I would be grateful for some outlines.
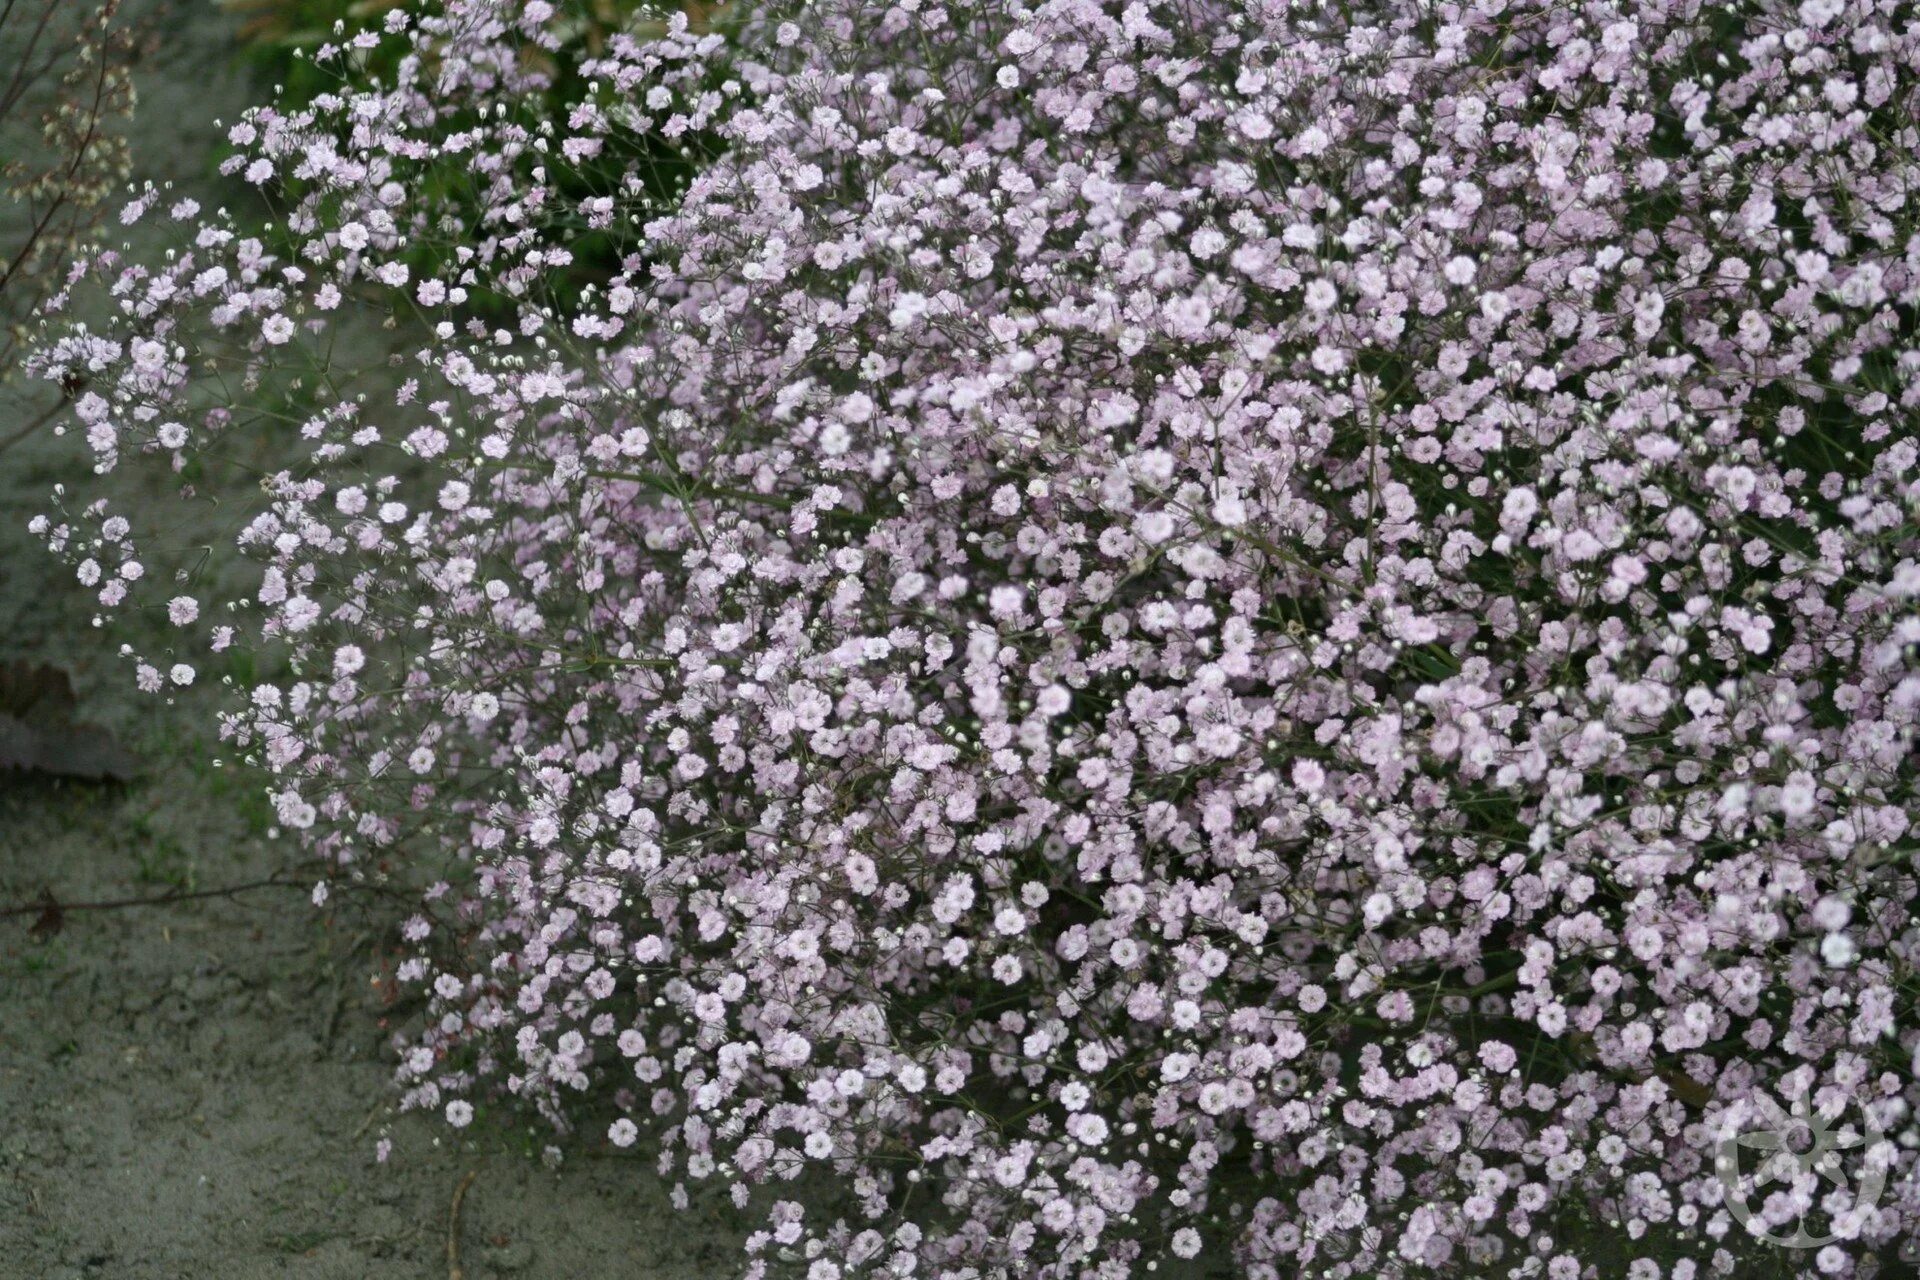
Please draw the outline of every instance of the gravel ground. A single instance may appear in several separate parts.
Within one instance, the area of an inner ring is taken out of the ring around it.
[[[34,914],[0,918],[0,1280],[240,1280],[284,1276],[361,1280],[450,1275],[449,1226],[456,1189],[470,1177],[454,1235],[466,1278],[708,1277],[731,1272],[740,1224],[719,1211],[675,1213],[648,1165],[586,1152],[551,1170],[534,1157],[544,1139],[532,1130],[497,1127],[454,1144],[444,1126],[388,1113],[390,1064],[384,1046],[380,916],[348,906],[333,916],[312,909],[299,891],[280,886],[160,906],[66,912],[59,929],[37,928]],[[23,528],[54,482],[73,475],[74,454],[45,438],[0,454],[0,660],[51,661],[71,673],[84,717],[114,730],[143,763],[132,782],[93,784],[0,773],[0,911],[51,894],[68,904],[218,888],[278,875],[296,862],[295,848],[272,837],[255,785],[218,767],[205,696],[182,696],[174,706],[135,697],[111,635],[93,629],[85,596]],[[250,91],[230,45],[231,19],[206,0],[178,0],[164,11],[149,0],[158,46],[139,71],[140,113],[132,129],[137,173],[218,198],[210,175],[215,116],[235,117]],[[384,1133],[394,1140],[391,1161],[376,1164],[373,1144]],[[21,404],[0,397],[0,428],[20,418]]]
[[[474,1170],[458,1219],[461,1256],[469,1277],[687,1277],[726,1274],[733,1256],[728,1224],[672,1211],[652,1171],[633,1161],[578,1157],[549,1172],[502,1130],[454,1146],[432,1122],[388,1116],[380,1005],[364,943],[334,935],[297,895],[279,887],[233,898],[107,912],[69,912],[57,936],[34,938],[24,918],[0,922],[0,1277],[235,1280],[275,1276],[380,1280],[445,1275],[452,1192]],[[183,767],[165,766],[124,787],[10,783],[0,793],[0,899],[14,903],[50,885],[66,901],[162,894],[175,882],[212,886],[260,878],[285,861],[285,852],[243,829],[231,796]],[[382,1131],[395,1138],[390,1163],[375,1164],[372,1144]]]

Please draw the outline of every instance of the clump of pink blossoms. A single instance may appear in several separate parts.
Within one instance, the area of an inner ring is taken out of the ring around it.
[[[1196,1254],[1248,1277],[1440,1275],[1681,1280],[1730,1275],[1801,1228],[1819,1246],[1765,1256],[1818,1276],[1871,1275],[1919,1230],[1914,725],[1919,700],[1920,20],[1899,0],[1047,3],[832,0],[759,14],[740,33],[613,42],[562,119],[542,114],[553,7],[460,0],[370,35],[412,48],[397,79],[237,124],[232,170],[287,201],[282,248],[150,192],[134,211],[176,221],[176,255],[79,271],[115,301],[113,324],[50,337],[34,368],[68,384],[103,477],[266,438],[300,445],[235,543],[256,566],[248,596],[187,604],[164,546],[91,494],[39,526],[107,608],[178,607],[179,651],[139,660],[148,687],[231,644],[270,653],[289,673],[236,691],[225,733],[271,777],[276,811],[349,879],[376,863],[457,867],[405,927],[430,1008],[399,1049],[406,1103],[450,1116],[510,1094],[585,1141],[644,1146],[674,1180],[775,1188],[752,1275],[1120,1278]],[[1798,1102],[1834,1119],[1845,1167],[1763,1183],[1715,1164],[1723,1140]],[[339,354],[335,315],[403,312],[390,359]],[[637,158],[684,144],[716,157],[665,200]],[[824,1213],[776,1190],[812,1169],[850,1195]],[[561,294],[588,247],[619,270]]]

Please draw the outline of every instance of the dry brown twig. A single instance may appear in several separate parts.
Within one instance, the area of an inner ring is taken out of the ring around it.
[[[449,1214],[446,1249],[448,1268],[448,1280],[464,1280],[465,1274],[459,1258],[459,1226],[461,1206],[468,1189],[475,1180],[479,1171],[477,1167],[468,1172],[457,1186],[453,1194]]]
[[[30,914],[63,916],[72,912],[113,910],[147,906],[158,906],[190,901],[228,897],[266,887],[306,888],[305,882],[292,880],[282,876],[275,876],[206,890],[169,892],[147,897],[133,897],[99,901],[67,902],[58,900],[49,889],[33,902],[0,908],[0,919]]]

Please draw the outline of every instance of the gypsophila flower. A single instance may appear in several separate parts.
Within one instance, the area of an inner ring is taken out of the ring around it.
[[[196,211],[173,257],[80,264],[112,322],[54,327],[29,369],[64,388],[96,489],[60,499],[39,531],[107,614],[191,580],[227,647],[271,655],[221,720],[285,825],[342,877],[419,873],[401,977],[422,1003],[395,1046],[400,1104],[467,1125],[484,1099],[647,1153],[675,1187],[720,1182],[757,1214],[749,1274],[1114,1279],[1203,1254],[1245,1277],[1737,1275],[1756,1232],[1835,1231],[1788,1269],[1860,1272],[1916,1233],[1914,725],[1920,710],[1920,332],[1920,27],[1896,4],[1521,3],[876,5],[840,0],[754,12],[733,31],[619,36],[554,77],[564,18],[548,5],[449,0],[368,36],[394,72],[236,127],[232,168],[292,203],[273,242]],[[1890,1136],[1838,1154],[1885,1188],[1871,1210],[1832,1177],[1753,1197],[1738,1221],[1712,1136],[1774,1095],[1813,1096]],[[245,590],[204,591],[118,478],[266,445],[298,453],[230,503]],[[407,332],[381,392],[330,334],[363,307]],[[813,1166],[846,1196],[831,1207],[751,1194]],[[163,689],[172,654],[129,658],[141,689]],[[298,410],[261,412],[255,393],[299,381]]]

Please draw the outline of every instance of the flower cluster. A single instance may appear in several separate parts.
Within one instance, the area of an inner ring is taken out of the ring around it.
[[[1706,1278],[1804,1227],[1793,1266],[1863,1276],[1919,1229],[1913,724],[1920,707],[1920,341],[1920,25],[1903,0],[1367,0],[1338,7],[1281,0],[829,0],[756,14],[740,32],[612,40],[561,119],[547,113],[551,5],[453,0],[357,38],[403,45],[395,77],[240,121],[230,170],[286,202],[282,246],[153,191],[132,212],[176,220],[184,246],[165,261],[90,264],[118,319],[49,336],[34,368],[69,385],[104,487],[37,525],[107,608],[166,607],[180,648],[138,659],[143,685],[191,681],[204,649],[257,648],[289,665],[237,690],[224,732],[271,777],[275,810],[344,876],[449,863],[404,928],[427,1011],[398,1050],[405,1101],[462,1125],[502,1095],[768,1211],[749,1244],[753,1275],[1122,1278],[1175,1258],[1228,1259],[1238,1275]],[[149,463],[187,471],[259,437],[298,451],[235,534],[256,572],[245,598],[195,598],[189,566],[104,497],[112,475]],[[1719,1141],[1785,1104],[1833,1118],[1845,1165],[1731,1169]],[[632,158],[700,141],[716,156],[667,199]],[[590,241],[619,268],[562,299],[549,287]],[[370,354],[352,314],[392,312],[389,348]],[[806,1186],[816,1170],[849,1196],[826,1213],[795,1189]]]
[[[0,97],[0,254],[0,383],[10,381],[31,331],[25,323],[43,296],[57,288],[61,267],[92,237],[95,225],[130,170],[129,148],[117,129],[133,112],[135,97],[129,69],[141,52],[142,40],[133,23],[122,17],[120,0],[102,0],[90,6],[67,6],[56,0],[0,8],[0,44],[9,68]],[[0,453],[40,424],[0,435]]]

